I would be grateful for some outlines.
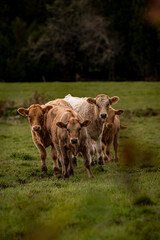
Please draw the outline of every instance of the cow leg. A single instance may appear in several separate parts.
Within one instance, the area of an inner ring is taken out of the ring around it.
[[[91,168],[90,161],[88,155],[88,151],[86,147],[85,147],[82,152],[82,156],[84,163],[85,166],[87,171],[88,175],[89,178],[93,178],[94,177],[92,173]]]
[[[103,142],[102,144],[102,145],[103,159],[106,164],[108,161],[108,157],[106,153],[106,146]]]
[[[93,151],[90,151],[90,158],[91,166],[95,166],[96,164],[95,160],[94,159],[94,155]]]
[[[72,154],[70,151],[68,154],[69,159],[69,163],[67,171],[69,175],[74,175],[73,166],[73,161]]]
[[[119,140],[119,133],[118,133],[114,136],[113,147],[114,145],[115,157],[115,161],[118,161],[119,157],[118,158],[118,154]]]
[[[57,163],[57,152],[54,146],[52,144],[51,149],[51,157],[53,161],[53,175],[56,176],[59,172],[60,174],[60,170]]]
[[[62,167],[62,165],[59,158],[58,159],[58,163],[59,167]]]
[[[56,144],[54,144],[55,149],[56,149],[58,160],[58,165],[61,165],[62,169],[62,175],[63,173],[64,164],[61,151],[60,147]]]
[[[74,166],[77,166],[77,159],[75,155],[73,158],[72,156],[72,162]]]
[[[111,147],[111,143],[110,143],[106,145],[105,151],[107,158],[108,162],[112,161],[111,150],[110,152]]]
[[[94,154],[95,150],[94,152],[94,147],[93,147],[91,139],[89,137],[88,142],[89,148],[90,158],[90,162],[91,166],[95,166],[96,164],[94,160]]]
[[[98,159],[98,163],[99,165],[103,165],[102,152],[102,147],[101,140],[101,136],[96,143],[96,148]]]
[[[42,172],[46,172],[45,173],[47,172],[46,159],[46,154],[47,156],[45,148],[40,144],[38,143],[36,143],[37,148],[40,154],[41,162],[41,168]]]
[[[68,169],[69,162],[69,158],[67,152],[67,150],[63,147],[65,146],[61,145],[61,149],[62,159],[62,173],[64,178],[68,178],[69,176],[67,169]]]

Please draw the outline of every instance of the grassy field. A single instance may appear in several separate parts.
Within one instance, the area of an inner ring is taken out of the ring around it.
[[[102,82],[80,83],[56,83],[22,83],[0,84],[0,106],[3,110],[3,115],[0,119],[0,239],[11,240],[18,239],[37,240],[45,239],[76,240],[99,240],[103,239],[112,240],[143,240],[154,240],[160,239],[160,232],[159,230],[160,220],[160,140],[159,136],[160,110],[160,83],[138,82],[106,83]],[[25,118],[17,118],[15,109],[28,103],[35,103],[35,92],[36,90],[41,101],[49,100],[60,97],[64,97],[64,95],[70,93],[77,96],[90,96],[94,97],[98,94],[103,93],[113,96],[116,95],[120,97],[119,103],[114,106],[116,109],[121,108],[126,110],[121,119],[121,123],[129,128],[120,131],[120,163],[109,163],[102,168],[97,166],[92,168],[95,178],[90,180],[83,165],[81,158],[78,159],[78,167],[75,167],[75,176],[65,181],[60,177],[56,178],[52,176],[52,161],[50,155],[50,149],[46,150],[48,154],[47,161],[48,173],[45,177],[41,172],[39,154],[32,141],[29,124]]]

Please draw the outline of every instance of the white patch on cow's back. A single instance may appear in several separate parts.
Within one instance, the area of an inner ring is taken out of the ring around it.
[[[70,103],[74,110],[78,110],[83,103],[86,102],[87,103],[86,99],[88,98],[86,97],[82,98],[78,97],[74,97],[70,94],[68,94],[68,96],[67,94],[63,100],[68,101],[66,102]]]

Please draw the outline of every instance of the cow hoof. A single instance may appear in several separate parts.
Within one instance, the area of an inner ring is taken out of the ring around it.
[[[74,173],[73,169],[70,169],[68,172],[69,175],[74,175]]]
[[[90,175],[89,177],[88,175],[89,179],[93,179],[94,177],[94,175]]]
[[[108,163],[108,158],[106,157],[102,158],[104,159],[104,163]]]
[[[72,160],[73,165],[76,166],[77,166],[77,158],[75,157],[73,157]]]
[[[59,167],[62,167],[60,160],[58,158],[58,163]]]
[[[68,173],[64,173],[66,174],[63,174],[63,178],[65,179],[69,178],[69,177]]]
[[[114,162],[118,162],[119,160],[119,158],[117,158],[113,159]]]
[[[96,164],[97,163],[93,160],[92,159],[91,166],[95,166]]]
[[[41,169],[43,173],[47,173],[47,167],[46,166],[42,166]]]
[[[57,167],[56,166],[53,170],[53,175],[55,176],[61,173],[59,168]]]
[[[105,160],[105,164],[109,164],[109,163],[108,159],[106,162]]]
[[[103,161],[102,157],[99,157],[98,162],[99,165],[103,165]]]

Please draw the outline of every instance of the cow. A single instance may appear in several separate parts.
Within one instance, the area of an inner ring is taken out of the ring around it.
[[[31,128],[32,139],[40,154],[41,162],[41,168],[42,172],[46,173],[47,172],[46,159],[47,154],[46,153],[46,148],[51,145],[51,156],[53,160],[53,175],[57,175],[58,172],[59,174],[59,169],[57,163],[57,154],[56,150],[53,145],[48,132],[46,128],[47,115],[49,110],[54,107],[58,105],[70,106],[69,103],[59,99],[56,99],[56,100],[49,102],[44,105],[34,104],[30,106],[30,107],[26,109],[24,108],[20,108],[17,110],[19,114],[26,117],[28,116],[28,120],[30,124]]]
[[[55,147],[62,166],[62,173],[64,178],[68,178],[69,176],[74,174],[72,164],[72,155],[76,156],[80,151],[82,153],[83,161],[88,173],[88,177],[92,179],[93,175],[90,168],[90,164],[88,150],[88,136],[86,127],[90,124],[90,120],[84,120],[70,107],[64,106],[60,106],[60,105],[56,107],[55,107],[48,112],[47,122],[46,126],[52,140],[52,142]]]
[[[48,133],[46,129],[46,123],[47,115],[48,111],[53,107],[51,106],[42,106],[38,104],[34,104],[29,107],[30,108],[24,109],[26,108],[20,108],[17,110],[19,114],[26,117],[28,116],[28,120],[30,124],[31,128],[31,132],[33,141],[38,150],[40,154],[41,162],[41,168],[42,172],[47,172],[46,159],[46,148],[52,144],[51,140]],[[54,152],[54,150],[55,149],[51,150],[51,155],[53,150]]]
[[[55,106],[59,106],[60,105],[68,107],[72,109],[72,106],[67,102],[62,99],[56,99],[51,101],[50,101],[45,104],[45,106],[50,105]],[[76,165],[77,167],[77,159],[74,157],[73,160],[73,165]],[[54,151],[54,156],[52,157],[56,159],[57,157],[57,153],[58,152]],[[62,167],[60,160],[58,158],[58,163],[59,167]],[[74,160],[75,158],[76,160]]]
[[[69,95],[65,96],[64,100],[71,104],[71,105],[76,112],[84,119],[88,119],[92,122],[91,123],[87,128],[89,141],[90,155],[90,160],[92,165],[95,165],[94,158],[94,148],[92,144],[92,140],[94,140],[97,154],[98,156],[98,163],[99,165],[103,165],[103,160],[101,155],[102,153],[102,146],[101,142],[104,125],[106,120],[108,116],[108,110],[110,106],[111,105],[116,103],[119,101],[119,97],[115,96],[114,97],[110,97],[104,94],[97,95],[96,98],[86,97],[84,98],[74,97],[69,94]]]
[[[112,143],[114,148],[115,154],[115,161],[118,161],[118,155],[119,137],[119,130],[127,128],[126,126],[120,125],[120,121],[119,116],[120,115],[123,113],[123,110],[119,109],[120,110],[116,110],[109,106],[108,117],[105,124],[103,133],[102,138],[102,144],[103,156],[105,163],[108,162],[112,161],[112,158],[110,150],[111,148]]]

